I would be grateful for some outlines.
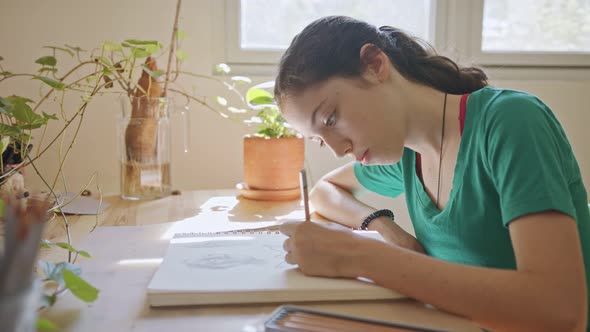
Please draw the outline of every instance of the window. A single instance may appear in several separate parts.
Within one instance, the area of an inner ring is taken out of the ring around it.
[[[473,55],[477,62],[484,64],[499,65],[544,66],[590,66],[590,0],[521,0],[517,1],[503,0],[474,1],[473,11],[475,19],[471,24],[476,32],[473,39],[474,43]]]
[[[263,62],[276,62],[282,53],[289,45],[293,37],[312,21],[321,17],[331,15],[344,15],[354,17],[371,23],[377,26],[390,25],[395,21],[396,27],[401,28],[425,40],[432,41],[431,12],[431,0],[416,1],[396,0],[373,0],[369,2],[356,0],[227,0],[228,22],[230,27],[228,31],[228,61],[233,62],[258,63]]]
[[[507,66],[590,67],[590,0],[412,0],[226,0],[225,12],[227,25],[226,36],[225,60],[231,63],[252,64],[276,64],[293,37],[312,21],[325,15],[347,15],[367,21],[375,25],[390,25],[404,29],[412,34],[428,41],[440,50],[452,49],[458,58],[469,59],[475,63],[486,66]]]
[[[557,1],[553,0],[521,0],[517,1],[499,0],[485,0],[484,8],[481,51],[490,52],[590,52],[590,1],[578,0]]]

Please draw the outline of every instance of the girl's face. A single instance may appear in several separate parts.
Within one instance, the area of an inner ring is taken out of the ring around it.
[[[403,150],[406,127],[401,105],[402,97],[395,93],[395,89],[389,81],[369,80],[362,78],[346,78],[336,77],[317,84],[305,90],[302,94],[285,96],[281,104],[282,113],[291,126],[307,137],[331,148],[337,157],[351,155],[358,161],[366,165],[378,165],[393,164],[400,160]]]

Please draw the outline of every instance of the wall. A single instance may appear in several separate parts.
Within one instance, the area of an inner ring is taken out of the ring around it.
[[[37,57],[48,54],[42,45],[75,45],[87,49],[99,46],[102,40],[121,41],[128,38],[145,39],[156,39],[168,45],[174,13],[174,1],[150,0],[101,1],[31,0],[0,0],[0,51],[5,69],[14,72],[35,70],[38,66],[33,63]],[[226,120],[207,110],[194,106],[190,114],[190,149],[187,154],[181,150],[182,124],[178,117],[173,117],[173,186],[180,190],[219,188],[232,188],[242,178],[242,136],[251,130],[240,124]],[[95,175],[104,193],[118,192],[119,171],[117,159],[116,116],[120,110],[117,100],[110,94],[95,99],[89,108],[77,139],[64,169],[69,191],[81,188]],[[496,86],[525,90],[539,96],[553,109],[564,126],[579,160],[585,182],[590,184],[590,150],[586,147],[590,136],[586,123],[590,123],[590,79],[561,80],[547,77],[535,80],[517,79],[491,81]],[[184,69],[205,74],[210,73],[213,65],[223,60],[219,58],[224,21],[218,14],[221,0],[184,1],[180,27],[189,35],[183,49],[192,57],[185,65]],[[307,156],[313,182],[327,171],[349,160],[336,160],[327,149],[322,151],[315,144],[307,144]],[[38,99],[38,83],[25,79],[14,83],[0,82],[0,96],[15,93]],[[189,87],[195,85],[200,95],[227,95],[227,90],[219,85],[204,81],[184,81]],[[49,151],[39,162],[39,168],[47,177],[54,175],[58,167],[56,160],[58,148]],[[30,189],[42,191],[43,185],[31,169],[27,169],[27,184]],[[252,77],[259,82],[273,77]],[[56,133],[56,127],[48,131],[48,138]],[[389,204],[390,200],[377,200],[382,204]],[[398,199],[394,205],[402,206],[403,202]],[[56,109],[46,109],[48,113],[60,111]],[[94,181],[90,189],[97,188]],[[73,100],[68,106],[76,105]],[[165,66],[162,58],[160,66]]]

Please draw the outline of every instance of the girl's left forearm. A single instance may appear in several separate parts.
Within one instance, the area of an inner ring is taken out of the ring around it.
[[[537,331],[575,331],[585,328],[586,295],[576,286],[580,283],[555,283],[553,279],[538,273],[470,266],[440,260],[388,244],[375,241],[367,241],[365,250],[359,250],[360,257],[353,263],[354,275],[370,278],[382,286],[396,290],[422,302],[431,304],[441,309],[467,317],[492,330]]]

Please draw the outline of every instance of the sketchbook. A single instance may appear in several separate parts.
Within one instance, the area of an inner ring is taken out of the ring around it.
[[[287,264],[284,260],[285,253],[282,246],[286,236],[276,231],[245,231],[239,232],[206,234],[200,233],[180,233],[174,235],[163,260],[148,286],[147,293],[148,302],[152,306],[198,305],[327,301],[338,301],[392,299],[403,298],[404,295],[379,286],[367,279],[326,278],[305,276],[296,266]],[[360,231],[363,235],[383,240],[377,232]]]

